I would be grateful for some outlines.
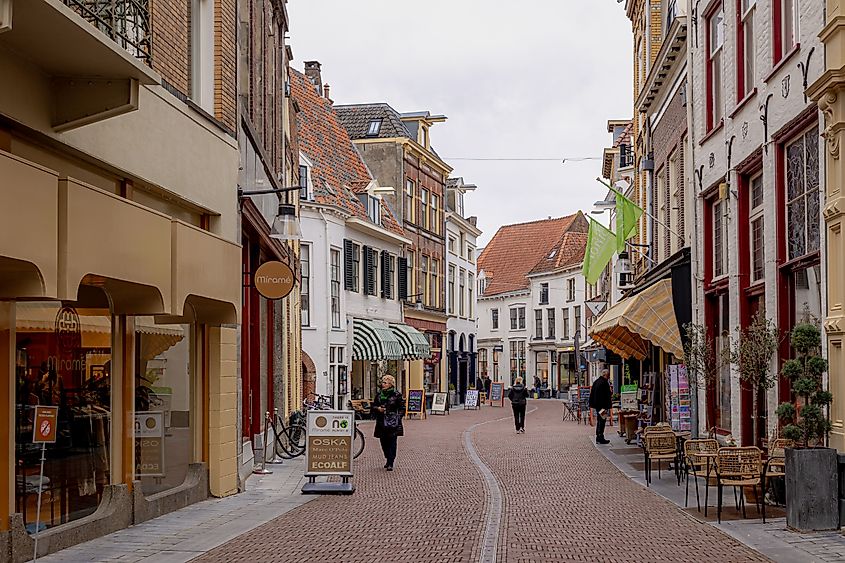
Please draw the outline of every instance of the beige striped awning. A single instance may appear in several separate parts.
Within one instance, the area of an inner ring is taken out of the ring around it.
[[[634,357],[641,360],[647,356],[649,342],[680,359],[684,355],[673,304],[671,280],[666,279],[655,284],[638,294],[624,299],[606,311],[596,320],[590,332],[593,339],[624,358]]]

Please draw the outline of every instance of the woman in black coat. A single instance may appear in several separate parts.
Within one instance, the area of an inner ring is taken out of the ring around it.
[[[386,374],[382,379],[381,386],[381,392],[377,394],[372,405],[372,412],[376,419],[374,436],[380,439],[381,445],[386,461],[384,468],[392,472],[396,455],[398,436],[404,435],[402,420],[405,413],[405,404],[403,396],[395,388],[395,377]]]
[[[512,405],[514,416],[514,420],[517,433],[524,433],[525,415],[529,393],[524,384],[522,377],[517,377],[514,384],[509,390],[508,397]]]

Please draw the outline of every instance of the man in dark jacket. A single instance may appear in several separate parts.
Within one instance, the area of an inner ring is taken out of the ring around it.
[[[528,391],[523,383],[522,377],[516,377],[514,385],[509,389],[508,397],[511,402],[514,415],[514,420],[517,433],[524,433],[525,415],[528,395]]]
[[[604,434],[606,419],[609,413],[611,406],[611,391],[609,383],[609,370],[603,369],[599,378],[593,383],[590,394],[589,406],[595,410],[597,415],[596,426],[596,443],[601,444],[610,444],[609,440],[605,439]]]

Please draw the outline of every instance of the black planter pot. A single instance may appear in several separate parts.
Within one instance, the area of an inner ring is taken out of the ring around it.
[[[835,449],[827,448],[786,449],[786,497],[787,527],[799,531],[811,531],[838,530],[840,526],[838,503],[839,492],[838,481],[837,453]]]

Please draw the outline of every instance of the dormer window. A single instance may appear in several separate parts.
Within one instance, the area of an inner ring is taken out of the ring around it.
[[[380,201],[377,197],[373,196],[368,196],[368,202],[367,209],[369,218],[373,223],[377,225],[381,225],[381,212]]]
[[[367,134],[368,137],[375,137],[379,135],[380,129],[382,122],[381,118],[377,120],[373,120],[369,122]]]
[[[300,196],[300,200],[311,200],[311,195],[308,188],[309,186],[309,170],[308,166],[300,165],[299,168],[299,176]]]

